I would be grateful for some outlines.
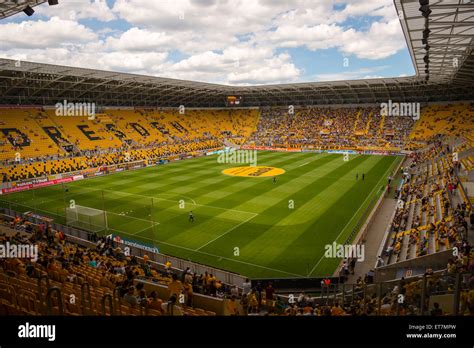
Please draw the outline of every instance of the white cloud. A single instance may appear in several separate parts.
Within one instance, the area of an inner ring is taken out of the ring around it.
[[[292,0],[283,1],[267,0],[116,0],[111,9],[104,0],[62,0],[58,6],[39,5],[37,13],[42,16],[17,23],[0,24],[1,56],[42,62],[109,70],[140,73],[168,77],[232,84],[257,84],[299,81],[304,73],[304,68],[295,64],[288,53],[281,53],[290,48],[306,48],[313,51],[335,48],[344,56],[375,60],[383,59],[396,53],[405,47],[405,41],[391,0],[370,0],[362,2],[355,0]],[[378,76],[369,71],[351,75],[346,72],[338,74],[322,74],[314,78],[335,79],[368,76]],[[348,28],[346,20],[354,18],[365,21],[370,16],[375,18],[366,30]],[[86,21],[101,21],[92,29]],[[104,27],[104,22],[116,21]],[[97,25],[103,26],[97,31]],[[41,19],[50,16],[48,20]]]
[[[369,32],[358,32],[352,29],[344,32],[342,39],[345,43],[339,48],[346,54],[355,54],[358,58],[377,59],[382,59],[390,56],[396,53],[405,47],[406,44],[400,27],[398,17],[386,23],[380,22],[374,22],[371,26]]]
[[[2,42],[2,49],[17,48],[52,48],[61,46],[70,45],[96,40],[97,37],[92,30],[74,21],[64,20],[57,17],[53,17],[47,21],[40,20],[38,21],[27,21],[19,23],[14,23],[0,24],[0,42]]]
[[[343,80],[366,79],[379,78],[384,77],[375,73],[384,70],[387,66],[376,66],[369,68],[361,68],[354,70],[344,71],[340,73],[331,73],[317,74],[312,77],[313,80],[318,81],[338,81]]]
[[[247,71],[237,71],[229,74],[228,79],[229,83],[234,84],[260,84],[271,83],[294,82],[300,75],[300,71],[290,60],[290,56],[287,54],[280,54],[279,56],[266,59],[259,66]]]
[[[163,32],[152,32],[148,30],[134,27],[121,34],[120,37],[110,37],[106,40],[108,48],[118,51],[130,50],[135,51],[157,49],[170,48],[176,44],[172,37]]]
[[[35,8],[35,15],[40,15],[50,17],[56,16],[65,19],[70,20],[91,19],[95,19],[107,22],[116,19],[116,15],[111,10],[108,6],[106,0],[66,0],[64,1],[60,1],[58,5],[50,6],[48,4],[44,4]]]
[[[340,38],[343,33],[343,29],[336,25],[319,24],[313,27],[301,26],[295,26],[291,24],[289,25],[281,26],[276,31],[268,33],[268,41],[274,45],[281,47],[286,47],[290,48],[304,46],[312,50],[323,49],[334,47],[338,45],[338,38]]]

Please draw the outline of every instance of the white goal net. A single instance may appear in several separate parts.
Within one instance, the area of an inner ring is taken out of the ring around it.
[[[106,211],[88,207],[77,205],[76,204],[73,208],[69,207],[66,208],[66,222],[68,226],[84,229],[88,231],[95,232],[99,232],[108,229],[107,216]]]

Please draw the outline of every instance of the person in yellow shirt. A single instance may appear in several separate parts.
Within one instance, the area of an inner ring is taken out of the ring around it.
[[[168,285],[168,289],[170,292],[169,297],[170,295],[170,297],[174,295],[177,297],[182,293],[183,289],[184,289],[182,284],[180,280],[179,282],[177,275],[176,274],[172,274],[172,279],[170,283]]]
[[[227,310],[230,316],[237,316],[238,314],[238,312],[236,298],[233,294],[230,299],[228,299],[226,304]]]
[[[252,292],[248,295],[249,303],[249,313],[257,313],[258,311],[258,302],[257,295],[255,289],[252,289]]]

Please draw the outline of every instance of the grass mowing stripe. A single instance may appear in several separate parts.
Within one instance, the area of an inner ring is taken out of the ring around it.
[[[323,176],[310,185],[305,185],[298,190],[280,197],[280,202],[285,202],[284,208],[280,205],[274,204],[267,207],[257,218],[252,221],[253,228],[246,230],[239,229],[234,231],[234,233],[224,237],[223,243],[238,246],[241,251],[241,257],[244,252],[250,254],[249,258],[259,258],[264,255],[264,251],[261,246],[266,246],[266,240],[259,240],[259,237],[264,235],[270,228],[274,227],[277,223],[291,212],[287,207],[288,199],[295,198],[300,195],[309,194],[315,190],[310,189],[325,180]],[[350,162],[339,161],[339,156],[326,157],[326,164],[337,162],[338,166],[334,169],[327,171],[325,175],[333,175],[337,172],[343,172],[347,171],[348,167],[354,167],[368,158],[362,156],[355,159]],[[292,231],[280,226],[280,227],[273,229],[280,232],[278,233],[274,232],[271,236],[261,237],[267,240],[275,242],[281,241],[281,247],[285,249],[284,243],[288,240],[284,236]],[[321,170],[322,168],[303,167],[299,170],[305,172]],[[219,249],[223,246],[218,243],[208,246],[206,250],[211,251],[211,248]],[[250,249],[247,249],[247,245],[250,245]],[[250,194],[255,194],[253,190]],[[294,179],[297,180],[297,174]]]
[[[234,178],[237,182],[231,186],[239,187],[238,197],[238,201],[242,206],[242,202],[247,202],[252,199],[256,197],[260,197],[259,194],[270,193],[278,187],[271,184],[271,179],[267,178],[262,180],[250,178]],[[333,161],[337,158],[332,155],[322,157],[315,161],[315,165],[323,165]],[[213,204],[220,206],[229,206],[229,201],[226,197],[218,200],[213,201]],[[298,175],[292,175],[290,171],[284,174],[289,179],[284,179],[290,181],[292,180]],[[306,173],[311,171],[315,169],[310,167],[300,168]],[[242,182],[248,182],[247,186],[243,186]],[[242,190],[242,186],[246,188],[245,190]],[[280,179],[280,185],[283,179]],[[232,207],[234,208],[238,205],[234,205]],[[272,189],[267,189],[272,186]]]
[[[224,233],[209,241],[203,245],[196,249],[196,251],[197,251],[214,242],[218,239],[231,232],[235,229],[246,223],[257,216],[259,214],[255,214],[255,215],[248,218],[237,225],[228,230]]]
[[[188,195],[193,196],[198,196],[204,193],[211,193],[213,189],[220,186],[224,186],[231,191],[232,187],[237,186],[242,186],[242,178],[234,177],[224,175],[220,174],[223,169],[234,167],[240,165],[219,165],[216,161],[216,166],[220,169],[215,171],[215,174],[219,176],[211,183],[203,186],[199,185],[199,178],[193,178],[193,182],[189,184],[194,184],[193,186],[189,185],[187,186],[193,188],[185,193]],[[281,156],[276,157],[272,160],[265,163],[266,166],[275,166],[279,167],[284,166],[288,163],[294,162],[294,156]],[[251,186],[258,183],[259,178],[243,178],[248,180],[246,185]],[[205,178],[209,178],[208,174]],[[255,179],[254,182],[250,180]],[[215,205],[217,204],[211,203]]]
[[[203,163],[203,169],[198,171],[189,171],[188,173],[190,180],[179,182],[173,181],[159,187],[160,191],[170,192],[174,192],[177,186],[199,186],[200,181],[206,179],[210,177],[214,174],[219,176],[222,180],[229,179],[236,179],[231,177],[225,176],[220,174],[220,170],[215,172]],[[286,158],[278,157],[278,154],[273,154],[274,159],[276,160],[269,162],[273,165],[277,165],[284,162],[291,160]],[[185,191],[187,196],[191,196],[192,197],[196,196],[192,191]],[[136,182],[150,182],[150,177]],[[210,184],[205,187],[211,188],[217,184]],[[146,189],[138,193],[149,192],[149,189]],[[214,164],[218,165],[216,158]],[[197,172],[203,173],[199,175],[196,175]],[[131,188],[128,185],[127,189]]]
[[[337,242],[341,235],[345,232],[347,228],[354,219],[358,214],[361,209],[365,207],[365,202],[366,204],[369,199],[373,198],[374,191],[379,187],[380,183],[386,176],[388,172],[392,169],[393,169],[393,165],[397,163],[397,160],[395,159],[385,173],[379,180],[377,184],[376,184],[371,192],[367,197],[365,201],[364,201],[356,212],[341,231],[337,237],[335,238],[335,242]],[[324,253],[319,260],[311,270],[308,274],[307,277],[308,277],[312,274],[323,259],[324,257]]]
[[[304,260],[309,254],[313,260],[326,239],[324,235],[305,234],[304,229],[319,220],[324,220],[324,224],[340,226],[339,230],[333,229],[326,231],[333,239],[358,209],[369,192],[365,189],[352,190],[351,174],[373,162],[375,156],[368,161],[355,158],[357,170],[347,166],[331,176],[342,155],[324,154],[258,152],[258,165],[282,167],[287,172],[278,179],[278,185],[273,185],[271,178],[251,178],[229,177],[221,174],[221,169],[238,165],[218,165],[216,156],[203,157],[174,163],[80,181],[67,185],[74,196],[86,205],[101,209],[101,203],[95,190],[105,189],[106,210],[116,213],[127,212],[130,217],[110,215],[113,226],[137,241],[153,241],[159,245],[161,252],[236,272],[252,277],[272,277],[305,276],[308,272]],[[35,194],[28,193],[7,198],[26,205],[32,204],[53,214],[58,212],[64,214],[64,193],[60,185],[37,190]],[[332,206],[326,189],[334,192],[335,197],[346,191],[349,204],[341,206],[342,211],[332,215],[321,214]],[[178,210],[177,197],[185,197],[186,206],[196,210],[198,224],[191,227],[187,219],[187,210]],[[294,196],[300,210],[293,219],[285,212],[288,196]],[[153,221],[163,223],[152,228],[148,223],[150,211],[148,196],[156,196],[166,200],[154,200]],[[319,273],[326,269],[329,276],[336,266],[322,261],[315,271]],[[373,173],[366,183],[372,187],[372,179],[379,181],[382,170]],[[240,257],[234,257],[231,252],[236,243],[242,247]],[[315,201],[319,206],[313,211],[310,206]],[[340,238],[344,236],[354,222],[352,222]],[[319,194],[320,200],[313,200],[315,194]],[[201,206],[192,205],[192,199]],[[377,168],[384,168],[388,161]],[[259,241],[250,247],[253,240]],[[261,237],[267,231],[273,232]],[[58,222],[62,219],[55,217]]]
[[[342,185],[338,191],[333,189],[329,191],[330,197],[340,197],[336,200],[322,200],[316,206],[314,210],[307,213],[312,219],[301,225],[293,225],[288,234],[288,227],[284,226],[276,226],[276,224],[267,228],[266,233],[271,240],[284,240],[279,249],[275,251],[273,257],[267,263],[273,267],[283,267],[282,264],[286,264],[288,268],[282,268],[288,270],[306,268],[305,275],[309,270],[314,261],[314,256],[327,239],[333,239],[342,227],[342,223],[350,213],[356,210],[357,206],[348,196],[346,189],[348,188]],[[361,156],[348,162],[340,162],[345,164],[333,170],[306,187],[300,194],[311,197],[313,192],[318,195],[327,193],[326,188],[336,184],[332,177],[350,176],[355,175],[355,171],[363,167],[367,168],[364,163],[369,160],[369,156]],[[335,211],[331,208],[338,205],[342,201],[346,201],[347,207]],[[291,261],[293,252],[298,254],[298,260]],[[355,188],[355,179],[349,188],[348,193]],[[256,240],[251,242],[257,247],[259,242]],[[300,223],[297,217],[294,221],[295,224]],[[366,181],[365,186],[372,188]],[[362,182],[358,191],[363,188]],[[260,240],[261,244],[265,240]],[[295,192],[296,197],[299,194]]]
[[[179,200],[172,200],[148,195],[144,195],[135,193],[131,193],[123,191],[116,191],[104,189],[95,189],[100,192],[101,191],[108,192],[120,195],[133,196],[147,198],[159,200],[176,203],[179,203]],[[242,213],[250,214],[254,214],[258,215],[258,213],[256,213],[244,211],[232,209],[202,204],[192,203],[196,206],[206,207],[228,211],[232,211]]]
[[[265,250],[256,255],[255,258],[267,257],[269,263],[275,262],[281,266],[282,260],[290,255],[298,249],[292,249],[287,247],[294,241],[299,239],[301,234],[308,233],[307,229],[311,222],[319,220],[319,216],[327,210],[328,205],[342,195],[346,186],[340,186],[338,191],[331,189],[331,200],[321,201],[319,195],[323,194],[333,181],[328,181],[326,176],[330,177],[338,174],[352,175],[351,170],[356,170],[365,164],[370,158],[362,156],[350,163],[341,161],[339,166],[331,171],[326,173],[326,175],[316,180],[312,184],[304,186],[299,192],[295,191],[291,196],[298,197],[300,201],[296,200],[299,209],[291,210],[286,207],[276,208],[274,209],[285,209],[285,212],[280,213],[280,221],[273,221],[273,225],[268,225],[262,233],[260,237],[254,239],[247,247],[252,247],[256,253],[259,244],[268,244],[274,246],[275,250],[271,250],[272,255],[267,255]],[[300,253],[301,262],[288,263],[293,266],[302,267],[302,264],[309,262],[309,257]],[[326,234],[335,232],[333,228],[319,231]],[[311,249],[306,249],[306,253]],[[279,242],[283,239],[284,243]],[[291,198],[289,195],[286,199]]]
[[[222,256],[209,253],[198,250],[196,250],[173,244],[159,240],[142,237],[144,239],[154,242],[162,243],[162,244],[171,246],[172,247],[185,250],[194,253],[202,254],[208,256],[215,258],[222,259],[229,261],[233,263],[238,263],[248,265],[254,267],[265,269],[276,272],[284,274],[289,275],[300,277],[305,277],[300,274],[292,273],[281,270],[270,268],[265,266],[239,260],[229,258]],[[129,233],[123,231],[119,231],[119,232],[130,235]],[[218,267],[217,265],[213,267]]]

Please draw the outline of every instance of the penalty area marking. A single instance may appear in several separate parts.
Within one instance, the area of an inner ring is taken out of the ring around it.
[[[150,223],[154,223],[156,225],[161,224],[158,222],[153,222],[150,220],[149,220],[138,218],[124,214],[120,213],[121,214],[108,211],[105,211],[107,214],[111,214],[123,217],[129,218],[146,222]],[[102,210],[100,211],[104,211],[105,210]],[[98,208],[97,210],[99,210]]]
[[[160,224],[158,222],[154,222],[153,225],[154,226],[150,226],[136,232],[135,234],[138,234],[143,232],[156,226]],[[123,233],[125,232],[119,231]]]
[[[179,200],[177,201],[158,197],[152,196],[143,195],[139,194],[135,194],[122,191],[109,190],[103,189],[97,189],[97,191],[103,190],[103,191],[120,194],[132,196],[135,196],[147,198],[153,198],[159,200],[167,201],[172,202],[178,202]],[[209,205],[198,204],[193,200],[192,199],[187,197],[181,196],[181,197],[190,199],[195,203],[192,203],[196,206],[206,207],[218,209],[229,211],[233,211],[235,212],[255,215],[259,215],[259,213],[250,212],[239,210],[231,209],[220,207]]]

